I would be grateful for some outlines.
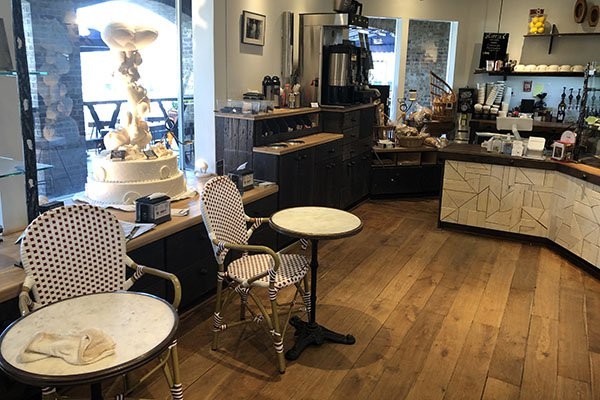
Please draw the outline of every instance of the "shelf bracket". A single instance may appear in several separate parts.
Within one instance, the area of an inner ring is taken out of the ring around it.
[[[549,46],[548,50],[548,54],[551,54],[552,51],[554,38],[557,33],[558,35],[557,29],[555,24],[552,24],[552,26],[550,34]]]

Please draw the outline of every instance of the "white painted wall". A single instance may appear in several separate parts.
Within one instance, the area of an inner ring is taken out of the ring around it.
[[[590,36],[562,37],[554,39],[552,54],[548,54],[548,48],[549,38],[524,38],[523,35],[527,33],[527,27],[530,8],[543,8],[547,15],[547,19],[550,24],[556,24],[558,31],[562,33],[581,32],[600,32],[600,26],[591,29],[586,21],[580,25],[574,22],[573,14],[574,0],[540,0],[532,3],[519,0],[503,0],[502,12],[500,26],[500,31],[510,33],[508,51],[511,59],[516,59],[523,64],[583,64],[600,58],[600,36]],[[488,0],[488,3],[498,5],[501,0]],[[595,2],[587,1],[588,5]]]

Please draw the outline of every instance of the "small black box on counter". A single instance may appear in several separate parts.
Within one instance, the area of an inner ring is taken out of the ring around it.
[[[252,189],[254,186],[253,171],[247,168],[245,169],[232,171],[228,174],[230,179],[235,183],[237,187],[241,194],[248,190]]]
[[[152,223],[159,224],[171,220],[171,216],[170,197],[163,195],[158,196],[152,195],[147,196],[136,199],[136,222],[141,223]]]

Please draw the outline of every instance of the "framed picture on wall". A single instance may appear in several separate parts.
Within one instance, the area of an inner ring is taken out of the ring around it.
[[[265,40],[266,19],[265,15],[255,13],[247,11],[243,11],[242,22],[242,43],[254,45],[264,46]]]

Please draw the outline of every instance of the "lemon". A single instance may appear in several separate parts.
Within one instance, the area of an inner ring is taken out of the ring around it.
[[[543,23],[538,21],[535,25],[537,29],[538,28],[543,26]]]
[[[537,33],[537,29],[534,27],[532,28],[531,28],[529,32],[532,33]]]
[[[540,16],[539,18],[538,16],[538,21],[543,23],[544,21],[545,23],[545,16]]]
[[[538,22],[538,17],[533,17],[531,20],[531,22],[535,24],[536,23]]]
[[[544,28],[543,26],[538,28],[537,29],[537,33],[542,33],[544,32]]]

